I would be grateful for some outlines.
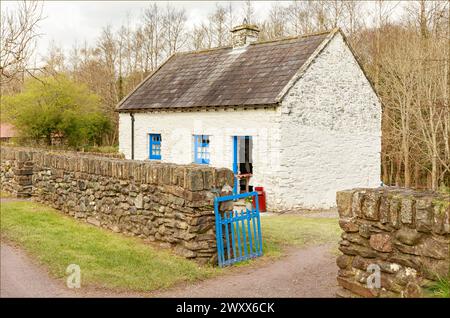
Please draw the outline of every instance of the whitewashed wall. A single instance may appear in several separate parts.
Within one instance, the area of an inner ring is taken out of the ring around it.
[[[375,94],[349,49],[344,42],[339,32],[310,66],[303,76],[286,95],[281,106],[282,115],[281,148],[280,194],[277,198],[276,205],[281,208],[303,207],[308,208],[326,208],[335,206],[336,191],[356,187],[377,187],[380,183],[381,121],[381,106]]]
[[[149,145],[148,134],[153,133],[160,133],[162,138],[162,161],[183,164],[193,163],[193,135],[210,135],[210,150],[211,156],[210,165],[217,167],[224,167],[232,169],[233,159],[233,147],[232,136],[243,136],[248,135],[253,137],[253,169],[254,176],[251,180],[251,184],[255,186],[264,186],[267,190],[267,194],[272,200],[275,196],[274,190],[278,188],[277,176],[279,168],[280,140],[279,124],[280,120],[280,109],[266,109],[232,110],[188,112],[163,112],[135,113],[135,159],[142,160],[149,159]],[[119,116],[119,149],[125,154],[126,158],[131,158],[131,122],[130,115],[122,112]]]

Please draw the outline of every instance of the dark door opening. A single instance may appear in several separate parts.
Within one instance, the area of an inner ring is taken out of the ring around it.
[[[243,137],[239,137],[238,143],[239,155],[239,173],[242,174],[252,174],[253,172],[252,157],[252,150],[253,146],[252,139],[250,136],[245,136]]]
[[[253,162],[252,158],[253,146],[252,136],[234,136],[234,155],[233,170],[235,174],[236,178],[235,187],[235,193],[252,192],[252,186],[250,186],[249,181],[253,174]]]

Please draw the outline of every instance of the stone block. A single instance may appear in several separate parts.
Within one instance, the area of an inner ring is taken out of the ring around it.
[[[100,220],[97,219],[93,217],[89,217],[85,220],[89,223],[98,227],[102,226],[101,225],[101,224]]]
[[[359,190],[361,191],[356,191],[353,193],[352,200],[352,215],[360,218],[364,218],[363,211],[363,204],[366,191],[367,190]]]
[[[338,191],[336,194],[336,199],[338,211],[340,218],[348,218],[352,217],[352,200],[354,192],[354,190],[346,190],[344,191]]]
[[[142,194],[138,194],[134,199],[134,204],[137,209],[142,209],[143,207],[143,196]]]
[[[348,233],[358,232],[359,230],[359,225],[353,220],[355,219],[342,219],[342,217],[339,221],[339,225],[343,231],[347,232]]]
[[[362,214],[366,220],[377,220],[380,218],[379,217],[380,196],[377,192],[373,191],[368,191],[364,196],[362,204]]]
[[[414,212],[414,206],[415,202],[413,198],[410,196],[406,196],[402,198],[400,212],[400,220],[402,224],[407,224],[411,225],[413,224]]]
[[[417,231],[418,230],[407,228],[402,228],[396,232],[394,237],[402,243],[408,245],[414,245],[418,243],[422,236],[422,234]]]
[[[337,277],[337,280],[339,285],[355,294],[366,298],[373,298],[378,296],[378,291],[375,289],[370,289],[365,286],[361,284],[346,278],[341,277]]]
[[[174,250],[177,254],[186,258],[195,258],[197,254],[193,251],[185,248],[179,245],[177,245]]]
[[[450,201],[447,201],[447,197],[441,199],[433,199],[433,224],[432,231],[437,234],[446,234],[450,233]]]
[[[337,258],[336,262],[339,268],[342,269],[348,269],[350,268],[352,263],[353,257],[346,255],[341,255]]]
[[[395,228],[399,228],[400,224],[399,217],[401,204],[401,200],[398,198],[394,197],[389,200],[389,214],[390,224]]]
[[[382,197],[381,195],[380,202],[379,210],[380,222],[383,224],[388,224],[390,220],[389,206],[389,202],[388,198],[384,195]]]
[[[369,238],[371,234],[371,225],[369,224],[363,223],[359,225],[359,235],[364,238]]]
[[[432,197],[424,197],[416,199],[416,229],[421,232],[429,232],[432,230],[433,222],[433,218]]]
[[[375,234],[370,236],[370,240],[369,243],[371,247],[377,251],[382,252],[388,253],[392,251],[392,245],[391,236],[388,234]]]
[[[354,244],[349,246],[344,246],[340,245],[339,248],[340,251],[347,255],[354,256],[358,255],[365,258],[375,258],[377,257],[377,253],[369,247]]]
[[[444,260],[439,260],[423,257],[425,258],[421,258],[421,267],[422,269],[421,274],[426,278],[434,281],[440,278],[445,277],[447,276],[450,271],[450,262],[448,259]]]
[[[432,237],[428,237],[423,240],[423,242],[417,246],[419,253],[419,255],[435,259],[444,260],[448,260],[450,264],[450,238],[446,240],[444,239],[439,240]]]
[[[187,190],[194,191],[202,191],[204,187],[203,174],[201,170],[197,170],[191,169],[193,170],[188,170],[185,176],[185,187]]]

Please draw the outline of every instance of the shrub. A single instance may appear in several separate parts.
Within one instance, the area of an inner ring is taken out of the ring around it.
[[[59,136],[69,146],[75,148],[101,144],[102,138],[110,129],[111,125],[107,117],[102,113],[100,105],[100,98],[89,91],[85,85],[73,81],[62,75],[58,76],[38,79],[30,79],[26,80],[23,91],[18,94],[2,97],[2,113],[17,129],[22,138],[29,138],[37,142],[44,139],[48,145],[52,144],[52,139]]]

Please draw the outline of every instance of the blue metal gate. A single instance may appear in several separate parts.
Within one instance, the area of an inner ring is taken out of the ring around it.
[[[216,236],[218,256],[218,262],[220,267],[229,265],[252,258],[263,255],[259,206],[258,205],[258,196],[257,192],[246,193],[215,198],[214,206],[216,222]],[[255,205],[251,210],[247,209],[240,211],[228,211],[220,212],[219,207],[221,202],[232,201],[248,197],[253,198]]]

